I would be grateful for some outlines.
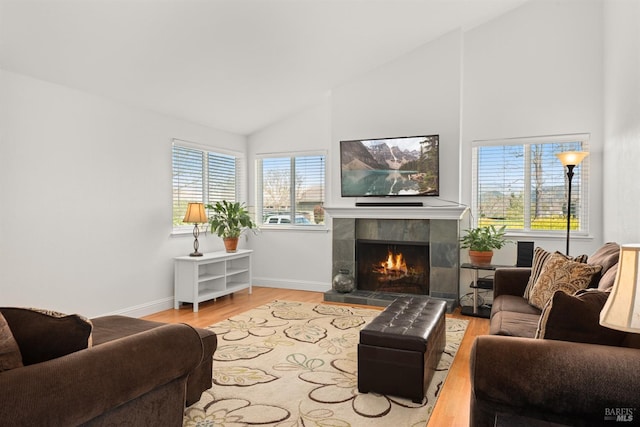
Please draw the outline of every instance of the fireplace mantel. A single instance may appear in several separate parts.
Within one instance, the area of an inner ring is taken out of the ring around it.
[[[395,206],[391,207],[383,206],[361,206],[357,207],[324,207],[324,210],[333,218],[363,218],[386,219],[436,219],[455,220],[460,221],[467,211],[469,207],[463,206],[429,206],[417,207]]]

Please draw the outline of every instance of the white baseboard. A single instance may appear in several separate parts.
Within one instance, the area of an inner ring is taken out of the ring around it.
[[[169,297],[163,299],[149,302],[115,311],[104,315],[121,315],[138,318],[156,313],[162,311],[174,308],[174,297]]]
[[[252,281],[254,286],[277,288],[299,290],[307,291],[326,292],[332,288],[330,284],[323,282],[318,282],[283,279],[277,279],[253,276]]]
[[[253,276],[253,286],[299,290],[321,292],[325,292],[331,289],[331,285],[323,282],[302,281],[298,280],[277,279],[258,277]],[[157,313],[166,310],[174,308],[174,297],[169,297],[160,300],[152,301],[138,305],[121,309],[116,311],[104,314],[102,315],[121,315],[138,318]]]

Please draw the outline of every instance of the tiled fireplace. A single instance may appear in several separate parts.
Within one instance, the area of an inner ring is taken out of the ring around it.
[[[357,238],[356,243],[356,265],[357,289],[367,291],[401,293],[405,293],[421,295],[429,295],[429,242],[413,242],[361,239]]]
[[[325,293],[325,300],[330,301],[385,306],[399,295],[425,295],[447,301],[449,311],[456,307],[459,296],[459,278],[460,250],[459,246],[460,222],[466,212],[466,207],[355,207],[351,208],[324,208],[332,218],[332,278],[342,269],[346,269],[354,276],[357,289],[350,293],[339,293],[332,290]]]

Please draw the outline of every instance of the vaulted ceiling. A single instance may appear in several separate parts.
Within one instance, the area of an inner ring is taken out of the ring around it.
[[[234,133],[249,134],[322,99],[332,88],[407,53],[452,30],[470,28],[522,4],[527,0],[39,0],[0,0],[0,68],[23,74]]]

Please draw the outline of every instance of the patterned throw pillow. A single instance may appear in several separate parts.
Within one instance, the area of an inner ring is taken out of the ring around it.
[[[534,250],[534,254],[532,262],[531,274],[523,295],[525,299],[529,300],[530,296],[530,292],[540,275],[545,264],[553,254],[557,254],[561,255],[568,260],[574,260],[575,262],[586,263],[588,258],[588,255],[580,255],[574,259],[558,252],[552,253],[545,250],[537,246]]]
[[[546,304],[551,298],[556,291],[560,290],[571,295],[580,289],[586,289],[589,285],[593,277],[601,271],[601,266],[594,266],[570,260],[562,254],[556,253],[551,256],[544,265],[538,279],[530,291],[529,298],[529,303],[534,306],[542,310]]]
[[[4,317],[0,314],[0,372],[1,372],[17,368],[23,366],[21,354],[17,343]]]

